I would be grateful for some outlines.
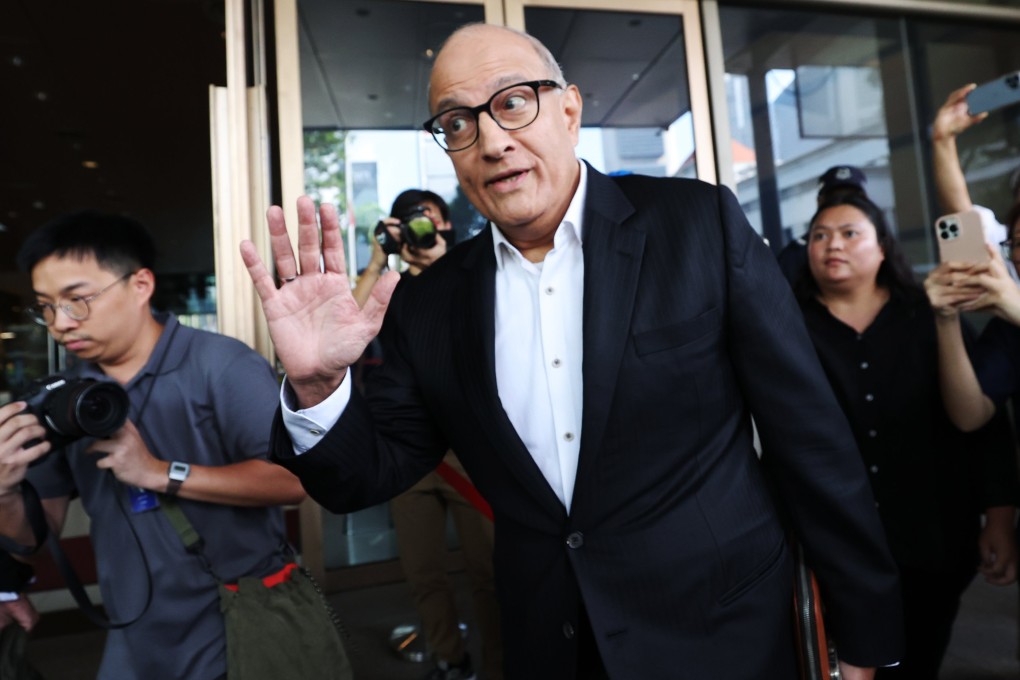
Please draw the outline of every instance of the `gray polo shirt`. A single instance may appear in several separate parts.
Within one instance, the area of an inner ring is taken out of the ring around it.
[[[43,463],[29,470],[29,477],[43,498],[79,494],[92,523],[90,528],[104,604],[113,620],[130,620],[146,610],[141,619],[126,628],[109,632],[99,678],[112,680],[211,679],[225,675],[225,636],[215,579],[203,569],[199,560],[185,551],[180,539],[160,509],[133,514],[126,487],[108,471],[96,468],[94,456],[83,452],[93,439],[84,439],[48,456]],[[280,392],[273,370],[264,359],[238,340],[181,326],[172,315],[156,315],[165,328],[145,368],[126,385],[131,403],[130,415],[155,457],[209,466],[219,466],[267,456],[271,424]],[[205,552],[218,576],[229,581],[245,575],[265,576],[283,567],[284,526],[280,509],[227,506],[180,499],[180,505],[205,542]],[[68,373],[108,380],[96,366],[83,363]],[[137,412],[151,387],[151,395],[139,421]],[[151,603],[145,608],[151,587]]]

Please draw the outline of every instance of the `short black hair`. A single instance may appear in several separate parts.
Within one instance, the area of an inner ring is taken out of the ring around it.
[[[19,269],[29,274],[40,261],[51,256],[61,258],[70,256],[82,260],[92,255],[102,268],[117,274],[125,275],[141,268],[155,269],[156,249],[151,236],[143,224],[127,217],[88,210],[61,215],[30,233],[20,248],[16,260]]]
[[[439,209],[444,222],[450,221],[450,211],[447,202],[437,194],[429,190],[407,189],[397,196],[391,207],[390,216],[398,219],[402,219],[413,211],[414,207],[425,201],[433,202]]]

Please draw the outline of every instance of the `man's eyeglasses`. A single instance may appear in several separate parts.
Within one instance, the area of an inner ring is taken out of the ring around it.
[[[48,327],[55,322],[57,309],[61,310],[70,318],[76,321],[84,321],[90,316],[89,304],[105,292],[114,286],[129,279],[135,272],[128,272],[96,293],[88,296],[72,296],[65,298],[58,298],[56,304],[44,303],[37,303],[27,308],[26,312],[35,323]]]
[[[477,141],[479,134],[479,116],[485,111],[503,129],[509,131],[521,129],[529,125],[537,119],[540,110],[539,89],[543,87],[562,88],[561,84],[552,80],[536,80],[511,85],[496,92],[483,104],[473,107],[458,107],[445,110],[424,123],[423,128],[432,134],[437,143],[449,153],[466,149]]]

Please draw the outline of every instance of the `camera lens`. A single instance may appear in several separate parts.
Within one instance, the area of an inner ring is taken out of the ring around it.
[[[407,228],[407,237],[409,244],[414,247],[429,249],[436,245],[436,228],[434,223],[431,218],[426,215],[424,211],[418,210],[411,214],[405,221]]]
[[[121,427],[126,419],[128,408],[127,396],[123,389],[110,383],[96,382],[82,389],[76,400],[75,407],[76,420],[80,429],[87,434],[96,437],[106,437],[111,435]]]

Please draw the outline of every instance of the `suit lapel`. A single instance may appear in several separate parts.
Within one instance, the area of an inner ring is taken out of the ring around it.
[[[590,501],[594,488],[596,464],[614,396],[623,353],[629,337],[645,242],[645,231],[638,226],[622,224],[635,210],[615,182],[589,167],[584,222],[583,253],[584,257],[583,338],[583,404],[581,444],[572,507],[574,516]]]
[[[488,436],[493,450],[500,455],[519,480],[553,516],[563,515],[565,510],[506,415],[498,395],[495,370],[495,280],[496,268],[491,230],[487,227],[472,245],[473,251],[464,260],[461,280],[452,314],[453,336],[462,344],[463,350],[455,353],[458,377],[478,425]]]

